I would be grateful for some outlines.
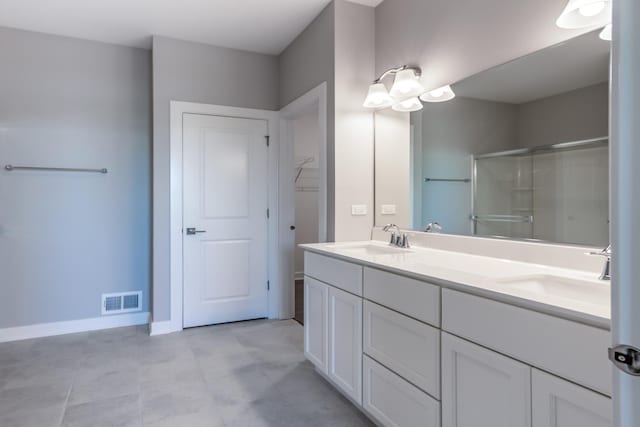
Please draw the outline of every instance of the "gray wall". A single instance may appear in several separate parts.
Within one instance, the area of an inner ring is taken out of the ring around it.
[[[473,1],[465,0],[385,0],[376,9],[376,70],[378,74],[386,69],[407,63],[420,65],[424,72],[422,80],[426,88],[433,88],[452,83],[491,67],[591,30],[567,30],[556,27],[555,21],[566,4],[566,0],[522,0],[516,1],[494,0]]]
[[[325,81],[327,85],[327,231],[327,237],[329,241],[334,240],[335,220],[335,162],[334,142],[335,128],[335,100],[334,96],[335,80],[335,5],[332,1],[312,22],[279,56],[279,104],[281,108]]]
[[[335,202],[335,226],[334,237],[336,241],[366,240],[370,238],[374,214],[374,182],[373,169],[374,127],[373,112],[362,106],[363,99],[374,76],[375,62],[375,9],[343,0],[335,0],[335,120],[334,165],[335,186],[334,190]],[[367,215],[352,216],[350,207],[355,204],[367,205]]]
[[[589,139],[608,135],[608,129],[609,87],[608,83],[603,83],[523,104],[517,105],[517,147],[529,147]]]
[[[150,240],[151,60],[149,51],[74,39],[0,28],[0,55],[2,62],[0,85],[0,158],[3,164],[109,168],[108,175],[56,172],[0,171],[0,328],[101,316],[101,293],[142,289],[145,312],[148,308],[150,281]]]
[[[170,320],[170,204],[169,143],[170,135],[170,100],[197,102],[247,108],[278,110],[278,57],[154,36],[153,43],[153,228],[153,321]]]

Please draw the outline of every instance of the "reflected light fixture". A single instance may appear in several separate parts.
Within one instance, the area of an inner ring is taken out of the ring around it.
[[[429,102],[443,102],[448,101],[455,98],[455,94],[450,85],[446,85],[436,89],[432,90],[421,95],[420,98],[422,101]]]
[[[570,29],[574,29],[595,26],[604,26],[611,23],[611,0],[569,0],[566,7],[556,21],[556,25],[561,28]]]
[[[393,110],[399,112],[412,112],[422,110],[423,106],[419,99],[416,97],[412,97],[394,104],[392,107]]]
[[[383,83],[378,82],[370,85],[368,93],[363,105],[364,107],[369,108],[386,108],[392,106],[394,102]]]
[[[607,25],[606,25],[600,33],[599,38],[606,41],[612,41],[612,25],[611,23]]]

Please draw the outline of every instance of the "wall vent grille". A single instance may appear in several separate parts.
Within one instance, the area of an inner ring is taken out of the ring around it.
[[[132,292],[102,294],[102,315],[117,314],[140,311],[142,310],[142,291],[136,291]]]

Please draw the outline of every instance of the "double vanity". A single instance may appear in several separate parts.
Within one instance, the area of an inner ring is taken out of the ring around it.
[[[376,241],[305,245],[305,355],[325,378],[379,425],[399,427],[425,426],[466,427],[598,427],[611,426],[611,367],[606,355],[610,341],[610,283],[598,279],[602,260],[584,255],[584,248],[455,236],[415,234],[409,237],[422,241],[410,248],[397,248],[385,243],[379,229]]]

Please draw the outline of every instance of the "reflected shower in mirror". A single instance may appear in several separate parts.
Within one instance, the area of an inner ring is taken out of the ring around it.
[[[447,102],[425,103],[422,110],[408,114],[385,110],[376,112],[376,162],[375,167],[376,225],[395,223],[407,228],[423,230],[430,224],[438,222],[444,233],[542,240],[563,243],[603,246],[608,245],[608,151],[609,45],[592,32],[485,71],[452,85],[456,98]]]

